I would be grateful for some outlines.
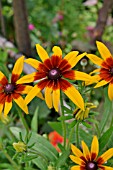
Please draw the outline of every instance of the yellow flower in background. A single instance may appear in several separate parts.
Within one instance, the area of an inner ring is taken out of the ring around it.
[[[99,66],[100,66],[100,68],[95,70],[92,72],[91,73],[91,74],[96,73],[96,75],[92,76],[92,80],[87,83],[86,81],[86,85],[94,83],[97,83],[95,87],[94,88],[100,87],[106,85],[106,84],[110,85],[108,87],[108,95],[111,101],[112,99],[113,101],[113,58],[110,52],[106,46],[101,42],[97,42],[99,41],[95,42],[97,43],[97,47],[102,57],[102,59],[93,54],[88,54],[86,55],[91,61]]]
[[[86,81],[90,80],[90,76],[85,73],[84,73],[77,71],[72,70],[73,67],[77,64],[80,59],[86,55],[86,53],[84,53],[80,55],[78,55],[78,51],[73,51],[69,53],[63,58],[62,57],[62,52],[60,48],[61,47],[54,46],[52,50],[53,50],[53,53],[51,57],[49,57],[46,51],[38,44],[37,43],[36,48],[38,53],[40,58],[41,58],[42,62],[39,61],[31,58],[30,58],[24,61],[28,64],[29,64],[37,70],[37,71],[29,75],[27,75],[18,80],[18,85],[22,82],[26,82],[26,83],[30,81],[32,82],[38,80],[40,80],[40,82],[36,84],[26,97],[25,100],[27,104],[42,90],[45,88],[45,100],[48,107],[50,108],[54,107],[57,112],[60,99],[60,90],[62,90],[72,101],[74,103],[83,110],[84,110],[84,103],[83,99],[81,95],[75,87],[67,80],[65,79],[76,80],[81,80]]]
[[[82,141],[82,148],[83,152],[80,151],[77,147],[72,144],[71,143],[71,148],[74,155],[70,155],[70,159],[75,163],[79,165],[76,165],[72,166],[70,170],[99,170],[97,169],[104,170],[113,170],[113,168],[112,167],[104,166],[103,164],[109,159],[113,156],[113,148],[112,148],[108,150],[100,156],[98,158],[99,146],[98,140],[96,136],[94,136],[92,142],[91,146],[91,150],[89,152],[88,146],[84,143],[86,142]]]
[[[89,114],[90,110],[90,109],[95,108],[97,108],[95,107],[97,106],[92,103],[85,103],[85,110],[84,111],[77,107],[74,111],[73,114],[74,115],[76,120],[83,120],[87,118]]]
[[[25,143],[20,141],[17,143],[13,143],[13,145],[14,149],[18,152],[23,152],[27,150],[27,147]]]

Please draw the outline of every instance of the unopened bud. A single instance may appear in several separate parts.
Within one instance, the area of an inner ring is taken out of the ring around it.
[[[22,143],[24,142],[19,141],[18,143],[13,143],[13,145],[14,149],[18,152],[22,152],[26,151],[27,147],[26,144]]]

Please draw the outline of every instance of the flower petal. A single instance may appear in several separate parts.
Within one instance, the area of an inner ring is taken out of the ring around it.
[[[19,85],[21,84],[17,85],[17,89],[14,91],[17,93],[24,94],[28,94],[29,92],[33,87],[28,85]]]
[[[45,92],[45,99],[47,106],[51,109],[53,105],[52,102],[52,88],[48,87],[46,87]]]
[[[98,167],[102,170],[113,170],[113,167],[104,166],[100,166]]]
[[[78,157],[82,157],[83,155],[83,154],[77,147],[72,144],[71,145],[71,149],[74,154]]]
[[[12,80],[15,79],[15,83],[22,72],[24,63],[24,56],[22,56],[18,59],[17,60],[12,71],[12,77],[11,78]],[[16,74],[16,78],[17,79],[13,78],[13,75],[15,77]]]
[[[83,160],[78,157],[76,157],[72,155],[69,156],[72,161],[77,164],[82,165],[84,164]]]
[[[90,76],[91,75],[95,73],[99,73],[100,71],[100,69],[95,69],[94,71],[90,72]]]
[[[105,85],[109,83],[110,82],[108,82],[104,80],[101,81],[96,84],[97,85],[93,87],[96,88],[97,88]]]
[[[57,112],[58,112],[58,108],[60,100],[60,90],[58,89],[54,90],[53,91],[53,105],[56,111]]]
[[[36,96],[41,99],[44,100],[44,99],[43,95],[40,91]]]
[[[85,85],[87,86],[88,85],[92,85],[90,84],[96,83],[101,80],[101,77],[98,75],[93,75],[95,76],[91,76],[91,80],[89,81],[85,81]]]
[[[75,66],[74,62],[76,58],[76,56],[77,56],[79,52],[77,51],[71,51],[71,52],[67,54],[64,58],[71,66],[71,68]]]
[[[6,97],[4,109],[4,116],[8,116],[7,115],[11,109],[12,107],[12,96],[11,95],[7,95]]]
[[[87,53],[85,52],[77,56],[75,60],[73,62],[74,67],[79,61],[80,60],[85,56],[86,56]]]
[[[60,85],[62,90],[73,102],[74,103],[83,110],[84,110],[84,103],[83,99],[81,95],[76,88],[67,81],[63,79],[60,80]]]
[[[113,84],[111,83],[109,83],[108,90],[108,95],[111,101],[112,99],[113,101]]]
[[[91,146],[91,160],[95,160],[97,158],[99,150],[99,145],[98,141],[97,136],[94,136],[93,139]]]
[[[30,65],[36,69],[37,71],[38,69],[38,68],[41,62],[35,59],[29,58],[24,61],[24,62]]]
[[[93,54],[87,54],[86,56],[95,64],[101,66],[103,62],[103,60],[95,55]]]
[[[77,71],[75,71],[75,80],[89,81],[91,80],[91,76],[83,72]]]
[[[100,156],[97,160],[98,164],[102,165],[104,163],[113,156],[113,148],[111,148],[108,150]]]
[[[0,103],[0,115],[2,113],[3,109],[4,103]]]
[[[25,99],[26,104],[27,104],[38,94],[41,90],[36,84],[28,94]]]
[[[109,50],[108,49],[102,42],[96,41],[97,47],[103,59],[105,60],[111,56],[112,56]]]
[[[82,170],[80,166],[72,166],[70,170]],[[84,170],[84,169],[83,168],[83,170]]]
[[[52,49],[52,51],[55,53],[53,55],[57,56],[62,57],[62,51],[60,47],[56,46],[55,45]]]
[[[90,159],[90,153],[88,147],[85,143],[86,142],[82,141],[82,146],[84,157],[87,158],[85,159],[89,161]]]
[[[48,55],[47,53],[43,47],[38,44],[36,44],[36,46],[37,52],[40,58],[43,62],[50,57]]]
[[[0,71],[0,84],[5,85],[9,82],[8,81],[5,75]]]
[[[35,78],[36,72],[32,73],[28,75],[23,76],[23,77],[18,80],[17,80],[16,84],[20,84],[33,82]]]
[[[13,93],[13,99],[20,108],[27,114],[30,114],[28,112],[28,108],[26,104],[24,99],[23,99],[21,95],[15,93],[14,95]]]

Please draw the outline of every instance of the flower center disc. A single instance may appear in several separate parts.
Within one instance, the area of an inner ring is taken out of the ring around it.
[[[55,80],[61,78],[61,74],[59,69],[57,68],[53,68],[55,69],[51,69],[48,74],[48,78],[52,80]]]
[[[9,84],[6,85],[4,89],[4,92],[8,94],[8,93],[12,93],[14,90],[14,85],[9,83]]]
[[[113,68],[110,68],[110,72],[113,76]]]
[[[98,167],[96,162],[88,162],[86,165],[86,170],[98,170]]]

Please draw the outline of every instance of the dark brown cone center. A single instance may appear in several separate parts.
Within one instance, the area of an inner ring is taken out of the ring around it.
[[[97,163],[92,161],[93,162],[88,162],[86,165],[86,170],[98,170],[98,168]]]
[[[55,69],[51,69],[48,74],[48,78],[52,80],[56,80],[60,78],[61,78],[61,73],[59,69],[57,68],[53,68]]]
[[[4,92],[8,94],[13,92],[15,87],[14,85],[9,83],[10,84],[7,84],[4,88]]]
[[[113,67],[111,69],[110,67],[110,72],[113,76]]]

